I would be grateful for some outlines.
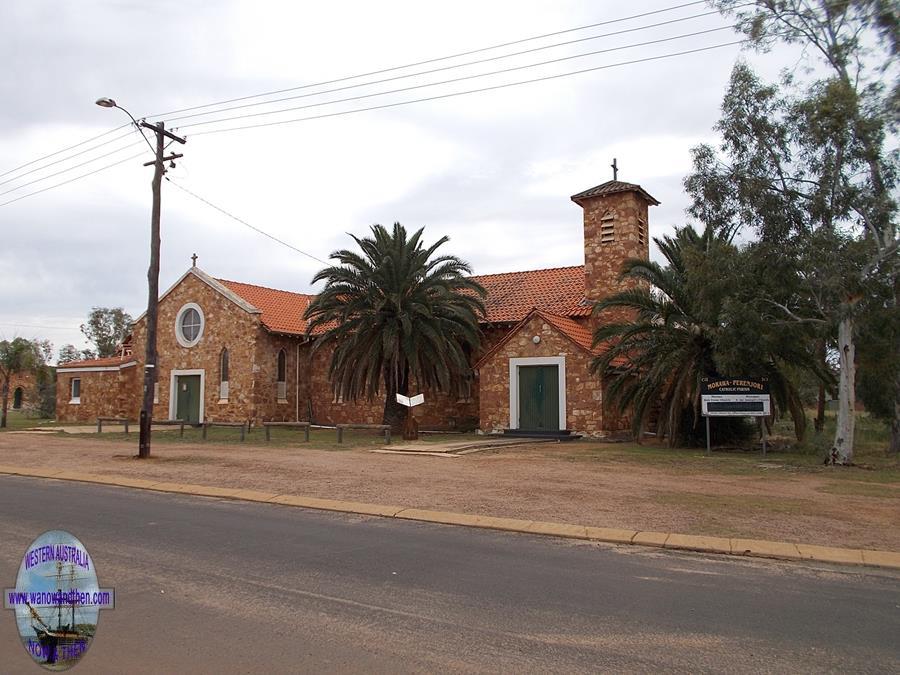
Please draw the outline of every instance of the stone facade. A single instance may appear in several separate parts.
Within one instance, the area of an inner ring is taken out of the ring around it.
[[[517,422],[510,419],[510,359],[543,357],[548,358],[563,357],[566,387],[565,419],[560,427],[595,436],[601,436],[616,429],[604,424],[602,387],[599,379],[590,374],[589,369],[593,355],[583,347],[573,342],[540,316],[535,315],[517,330],[510,338],[480,364],[480,429],[486,433],[499,432],[506,428],[517,428]],[[539,336],[541,341],[534,343],[534,336]]]
[[[202,372],[203,392],[203,417],[209,421],[244,421],[255,417],[260,383],[255,374],[260,367],[257,345],[264,332],[257,315],[249,313],[194,275],[189,274],[159,302],[157,336],[158,365],[157,370],[158,393],[153,413],[154,419],[169,419],[175,417],[172,405],[173,374]],[[188,303],[195,303],[203,312],[203,332],[195,346],[184,347],[176,337],[176,320],[181,309]],[[146,348],[146,320],[142,317],[135,324],[133,331],[133,355],[140,364],[142,372]],[[228,400],[220,400],[220,362],[222,350],[227,348],[229,355]],[[143,384],[142,380],[135,383],[135,391],[131,398],[132,412],[130,417],[135,417],[140,409]]]
[[[128,416],[135,419],[133,404],[135,397],[130,395],[135,388],[137,376],[140,372],[136,363],[123,367],[111,367],[101,370],[89,370],[57,371],[56,418],[61,421],[76,421],[94,423],[97,417],[117,417]],[[75,378],[80,381],[80,398],[72,398],[72,382]],[[138,402],[137,409],[141,406]]]

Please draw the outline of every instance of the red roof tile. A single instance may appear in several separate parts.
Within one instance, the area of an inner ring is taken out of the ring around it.
[[[485,301],[488,323],[511,323],[520,321],[535,308],[565,317],[582,317],[591,315],[591,308],[584,300],[584,275],[583,266],[568,267],[475,276],[474,280],[480,283],[489,293]],[[307,328],[302,316],[314,296],[221,279],[216,280],[262,312],[261,321],[270,331],[291,334],[303,334]]]
[[[519,322],[535,308],[563,316],[589,316],[592,308],[584,302],[584,266],[567,267],[477,276],[472,278],[481,284],[489,293],[485,301],[488,322]]]
[[[636,192],[653,205],[658,205],[661,203],[653,197],[639,185],[615,180],[613,180],[594,187],[572,196],[571,200],[579,204],[585,199],[598,196],[630,191]]]
[[[479,368],[507,343],[514,338],[525,325],[536,315],[551,325],[558,331],[577,345],[587,351],[595,354],[599,352],[591,349],[592,335],[589,327],[583,325],[567,317],[555,315],[534,307],[526,316],[513,327],[509,331],[503,338],[480,357],[473,368]]]
[[[115,367],[128,363],[137,361],[133,355],[116,356],[93,359],[73,361],[57,366],[57,370],[74,368]]]
[[[221,279],[217,280],[231,291],[261,311],[261,322],[272,332],[291,334],[301,334],[305,333],[307,325],[303,318],[303,314],[315,295],[297,293]]]
[[[572,319],[545,312],[539,312],[540,316],[562,333],[574,342],[588,351],[599,353],[592,348],[592,334],[590,328]]]

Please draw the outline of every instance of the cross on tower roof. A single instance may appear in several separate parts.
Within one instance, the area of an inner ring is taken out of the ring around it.
[[[616,158],[614,158],[612,164],[610,165],[613,170],[613,180],[617,182],[618,167]]]
[[[196,267],[196,262],[198,258],[197,254],[195,253],[191,256],[192,262],[192,267]]]

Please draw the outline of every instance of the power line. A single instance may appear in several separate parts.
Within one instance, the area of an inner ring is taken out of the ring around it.
[[[104,158],[141,144],[141,141],[138,141],[109,152],[56,172],[30,181],[14,187],[3,192],[0,192],[0,196],[2,196],[18,190],[24,187],[55,177]]]
[[[340,116],[413,104],[496,90],[545,81],[612,68],[654,61],[703,52],[744,43],[746,39],[688,50],[599,66],[526,80],[452,93],[342,111],[285,120],[198,131],[194,135],[204,135],[280,125]],[[26,194],[5,202],[0,202],[1,207],[89,176],[142,156],[141,153],[51,186]],[[272,238],[290,247],[292,246],[273,237]],[[310,255],[298,249],[294,249],[305,255]],[[316,261],[323,262],[311,255]],[[242,223],[250,227],[249,223]]]
[[[124,134],[73,154],[67,157],[59,159],[41,166],[22,173],[18,175],[0,182],[0,186],[15,181],[25,176],[69,160],[132,135],[133,131],[131,130]]]
[[[439,62],[476,54],[547,38],[611,24],[619,23],[639,18],[656,15],[700,4],[704,4],[705,0],[693,1],[651,11],[598,22],[515,40],[439,57],[417,61],[411,63],[329,80],[225,100],[171,111],[145,117],[159,117],[220,106],[232,103],[325,85],[337,83]],[[103,133],[0,173],[0,177],[8,175],[46,159],[86,144],[128,126],[127,123]],[[1,185],[75,157],[107,144],[125,136],[121,136],[114,139],[34,169],[0,183]],[[696,18],[701,15],[655,24],[660,25]],[[419,75],[455,67],[462,67],[471,63],[437,69]],[[366,83],[369,85],[401,78],[386,78],[388,79]],[[214,114],[218,112],[224,112],[238,107],[216,111],[212,111],[203,114]],[[261,105],[278,102],[274,101],[261,102],[251,105]],[[486,60],[494,60],[520,54],[512,54]],[[580,41],[575,40],[562,45]],[[353,86],[365,86],[363,83]],[[538,50],[527,50],[523,53]],[[402,76],[411,77],[415,75]]]
[[[404,69],[472,55],[541,39],[617,23],[676,10],[686,7],[702,4],[706,4],[706,0],[697,0],[660,9],[561,30],[443,56],[377,70],[314,83],[233,98],[211,103],[149,115],[148,118],[157,118],[222,105],[314,87],[337,83],[386,73]]]
[[[170,184],[239,223],[272,240],[294,251],[325,265],[331,264],[290,244],[265,231],[258,228],[195,193],[166,177],[166,179]]]
[[[248,118],[272,115],[299,110],[364,99],[415,90],[524,70],[552,64],[611,52],[663,43],[731,29],[731,25],[675,36],[572,55],[549,60],[482,73],[464,76],[436,82],[423,84],[322,102],[284,108],[277,110],[252,113],[192,123],[177,128],[182,129]]]
[[[525,70],[567,61],[596,55],[668,42],[681,39],[689,38],[730,29],[734,26],[723,26],[674,36],[587,52],[538,62],[444,80],[394,89],[299,106],[294,106],[271,111],[266,111],[197,122],[179,127],[183,129],[262,116],[267,116],[311,108],[337,104],[438,86]],[[22,184],[0,193],[0,197],[22,188],[57,176],[139,144],[133,143],[129,145],[72,166],[68,168]],[[335,91],[376,84],[378,82],[371,82],[330,90]],[[323,91],[288,98],[304,98],[329,92]],[[389,79],[401,79],[426,73],[416,73]],[[607,35],[595,36],[579,40],[580,41],[613,35],[619,33],[611,33]],[[196,114],[203,115],[225,112],[225,110],[220,110]],[[261,103],[238,106],[232,109],[261,105]],[[640,27],[619,32],[631,32],[647,28]],[[506,57],[495,57],[486,61],[490,61]],[[451,66],[440,70],[444,70],[457,67]],[[189,115],[175,120],[197,115]],[[705,16],[711,13],[707,13],[698,16]],[[16,180],[22,176],[18,177],[9,180]],[[112,141],[108,141],[102,145],[107,144]],[[470,63],[461,65],[473,65]]]
[[[409,100],[336,112],[278,121],[266,122],[219,129],[202,130],[195,132],[193,136],[205,135],[287,124],[346,115],[407,105],[508,88],[528,84],[552,80],[602,70],[677,57],[745,43],[748,39],[743,39],[699,48],[599,66],[509,83]]]
[[[32,324],[14,323],[0,322],[0,326],[15,327],[34,328],[50,330],[72,330],[73,326],[61,327],[63,326],[40,325]]]
[[[8,170],[0,174],[1,177],[25,167],[75,148],[103,137],[109,134],[131,125],[127,123],[109,130],[98,135],[62,149],[48,154]]]
[[[64,181],[18,197],[4,202],[0,202],[0,207],[8,205],[26,198],[67,184],[119,165],[146,155],[143,152],[124,159]]]
[[[223,108],[166,119],[171,122],[227,112],[316,96],[410,78],[492,62],[584,42],[651,29],[713,15],[720,15],[716,10],[642,26],[590,36],[481,59],[375,80],[302,94]],[[655,43],[650,42],[618,47],[621,49]],[[547,61],[533,65],[541,65],[556,61]],[[603,52],[588,52],[585,56]],[[688,34],[691,35],[701,34],[705,31]],[[717,30],[735,27],[731,25]]]

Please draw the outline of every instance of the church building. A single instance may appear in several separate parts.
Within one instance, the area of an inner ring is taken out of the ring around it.
[[[593,303],[624,288],[619,276],[625,259],[649,257],[648,208],[659,203],[639,185],[613,180],[570,197],[583,211],[585,265],[477,276],[476,280],[487,290],[481,352],[473,356],[473,378],[462,391],[425,393],[425,404],[414,409],[420,428],[496,432],[506,429],[533,430],[567,430],[599,437],[629,428],[631,421],[603,409],[604,383],[588,369],[592,359]],[[312,350],[317,334],[308,335],[303,315],[314,296],[216,278],[193,265],[160,298],[158,316],[158,367],[153,418],[159,420],[180,419],[194,423],[205,421],[308,421],[323,425],[382,422],[383,400],[353,402],[334,395],[328,377],[329,349]],[[57,369],[57,418],[61,421],[93,421],[97,416],[140,417],[146,333],[146,319],[138,317],[118,356],[64,364]]]

